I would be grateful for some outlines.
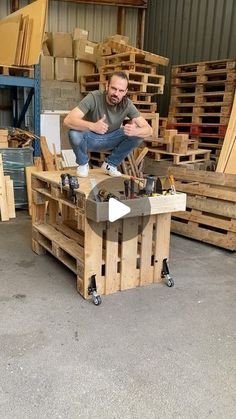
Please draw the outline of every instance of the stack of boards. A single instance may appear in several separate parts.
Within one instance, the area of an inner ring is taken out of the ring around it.
[[[45,26],[47,7],[48,0],[38,0],[33,3],[21,9],[1,20],[0,21],[0,38],[1,42],[0,57],[0,64],[10,66],[10,65],[25,66],[33,65],[38,63],[40,54]]]

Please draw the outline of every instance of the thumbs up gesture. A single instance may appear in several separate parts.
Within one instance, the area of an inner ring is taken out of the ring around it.
[[[108,130],[108,125],[105,121],[106,119],[106,115],[104,114],[102,118],[95,123],[93,123],[93,127],[92,131],[98,134],[105,134]]]

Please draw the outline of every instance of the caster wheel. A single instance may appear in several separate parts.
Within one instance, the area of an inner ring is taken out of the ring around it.
[[[96,306],[100,305],[102,301],[100,296],[97,296],[93,298],[93,302]]]
[[[168,287],[173,287],[174,285],[174,280],[171,278],[168,279],[168,284],[167,282]]]

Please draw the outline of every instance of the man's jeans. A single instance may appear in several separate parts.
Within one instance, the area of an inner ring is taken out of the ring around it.
[[[103,151],[112,151],[110,155],[106,158],[107,163],[113,166],[118,166],[131,151],[136,147],[143,142],[143,139],[138,137],[130,137],[124,134],[123,128],[120,128],[112,132],[105,134],[99,134],[89,131],[85,131],[69,130],[69,137],[70,143],[74,152],[76,156],[76,161],[78,165],[84,165],[89,162],[87,151],[94,151],[98,152]]]

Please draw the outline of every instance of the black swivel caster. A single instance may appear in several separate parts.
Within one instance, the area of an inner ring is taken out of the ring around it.
[[[172,277],[170,276],[169,271],[167,260],[167,258],[165,258],[164,260],[163,258],[163,263],[161,275],[162,277],[167,279],[167,286],[169,287],[173,287],[174,285],[174,281]]]
[[[101,301],[101,296],[97,293],[96,280],[96,276],[95,274],[91,276],[90,286],[88,288],[88,295],[91,295],[92,297],[93,304],[97,306],[101,304],[102,300]]]

